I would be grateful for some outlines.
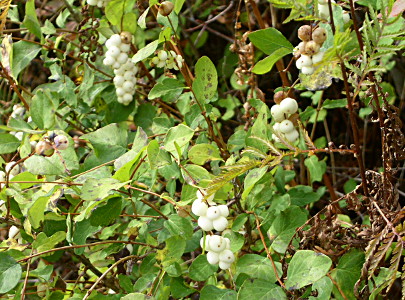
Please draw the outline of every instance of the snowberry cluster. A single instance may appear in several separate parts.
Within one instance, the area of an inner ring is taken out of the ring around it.
[[[132,101],[135,92],[136,78],[135,76],[138,71],[137,67],[128,56],[132,35],[127,32],[122,32],[121,35],[115,34],[110,37],[106,42],[107,51],[106,56],[103,61],[104,65],[113,66],[115,76],[113,81],[116,88],[116,93],[118,98],[118,102],[127,105]]]
[[[182,68],[184,60],[181,55],[176,54],[175,52],[171,50],[172,51],[159,50],[156,56],[151,59],[151,65],[160,68],[164,68],[178,70]]]
[[[100,8],[103,7],[105,7],[110,0],[87,0],[87,3],[92,6],[96,6]]]
[[[210,231],[214,229],[218,231],[224,231],[228,225],[228,221],[226,218],[229,214],[229,208],[225,205],[217,205],[213,200],[213,196],[209,197],[204,203],[204,194],[197,190],[197,198],[192,205],[192,211],[195,215],[199,216],[198,223],[202,230],[206,231]],[[207,255],[207,259],[210,264],[219,264],[219,267],[224,270],[229,268],[235,259],[234,255],[230,249],[230,240],[217,235],[206,235],[204,244],[204,236],[200,242],[201,247],[208,251]]]
[[[297,117],[298,105],[296,100],[292,98],[286,97],[283,91],[275,93],[274,99],[276,104],[271,107],[271,114],[275,122],[276,122],[273,126],[274,131],[278,133],[283,134],[286,139],[291,143],[296,141],[299,137],[299,132],[295,128],[293,123]],[[273,134],[272,137],[276,142],[280,141],[276,134]]]
[[[224,270],[229,269],[231,265],[234,261],[235,257],[233,253],[230,249],[230,240],[221,236],[215,235],[206,235],[204,244],[204,237],[201,238],[200,243],[201,247],[207,251],[207,261],[211,264],[219,264],[219,267]]]
[[[298,30],[298,37],[303,41],[295,48],[294,55],[299,58],[297,59],[296,64],[297,68],[305,75],[309,75],[313,74],[315,70],[314,65],[322,61],[324,55],[324,51],[320,51],[320,49],[327,38],[326,31],[324,28],[319,27],[313,30],[310,25],[302,25]]]
[[[210,231],[214,229],[218,231],[224,231],[228,225],[228,221],[226,218],[229,214],[229,208],[225,205],[216,205],[216,203],[212,201],[212,198],[207,200],[210,206],[203,201],[203,196],[201,192],[197,192],[197,199],[193,202],[192,207],[192,211],[195,215],[199,216],[198,220],[198,224],[202,230],[206,231]]]

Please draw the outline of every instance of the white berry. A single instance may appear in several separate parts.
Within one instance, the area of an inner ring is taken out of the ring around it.
[[[128,59],[128,55],[127,53],[121,52],[116,59],[116,61],[120,63],[121,64],[122,64],[126,63]]]
[[[107,66],[110,66],[114,64],[115,63],[115,59],[114,58],[110,56],[106,56],[103,61],[103,64]]]
[[[280,109],[283,113],[288,114],[293,114],[297,112],[298,108],[298,104],[296,100],[292,98],[288,97],[284,99],[283,99],[280,104]]]
[[[324,51],[319,51],[318,53],[312,56],[312,60],[313,64],[317,64],[317,63],[321,62],[325,53]]]
[[[219,255],[219,260],[228,263],[233,263],[235,259],[233,252],[229,250],[225,249]]]
[[[125,92],[123,88],[117,88],[116,91],[117,96],[122,96],[126,93]]]
[[[285,120],[281,122],[279,127],[279,131],[282,133],[286,133],[290,132],[294,130],[294,126],[292,122],[289,120]]]
[[[126,44],[124,43],[119,46],[119,47],[122,53],[123,52],[129,52],[130,50],[130,44]]]
[[[315,67],[302,67],[301,72],[306,75],[311,75],[313,74],[315,69],[313,68]]]
[[[121,45],[122,41],[121,43],[121,38],[119,34],[115,34],[113,35],[112,35],[106,43],[107,48],[110,48],[112,46],[117,46],[117,47]]]
[[[218,264],[219,262],[219,254],[215,252],[211,251],[210,250],[207,254],[207,260],[209,263],[215,265],[213,264]]]
[[[7,173],[10,172],[9,175],[14,176],[16,176],[20,171],[20,166],[13,161],[12,161],[8,163],[7,163],[5,167],[5,170]]]
[[[271,114],[273,118],[276,122],[280,122],[285,119],[285,116],[283,111],[281,110],[280,105],[276,104],[271,107]]]
[[[17,229],[17,227],[13,225],[14,226],[11,226],[8,233],[8,237],[9,239],[14,238],[18,239],[17,238],[17,234],[18,235],[20,231],[18,227]]]
[[[106,52],[106,56],[118,57],[118,56],[121,52],[120,48],[116,46],[111,46],[109,50]]]
[[[206,235],[205,238],[205,248],[204,245],[204,238],[203,236],[200,240],[200,244],[201,248],[205,249],[205,251],[211,251],[209,245],[209,241],[211,236],[210,235]]]
[[[202,192],[199,190],[198,189],[196,193],[197,199],[203,200],[205,195],[206,195],[206,192],[202,190]],[[206,199],[208,204],[211,205],[217,205],[215,204],[217,203],[213,202],[214,196],[214,194],[212,195]]]
[[[295,142],[299,137],[299,132],[297,130],[293,130],[293,131],[286,133],[285,134],[285,138],[290,142]]]
[[[225,217],[221,216],[214,220],[213,221],[213,225],[214,229],[218,231],[222,231],[226,229],[228,225],[228,221]]]
[[[230,268],[231,264],[230,263],[222,262],[224,261],[219,261],[219,265],[220,269],[225,270]]]
[[[221,216],[220,210],[219,210],[217,206],[212,206],[210,207],[209,207],[207,211],[207,215],[206,215],[208,219],[214,220]]]
[[[113,80],[114,83],[116,87],[121,87],[125,81],[125,80],[124,76],[123,76],[117,75],[119,76],[115,76]]]
[[[66,136],[62,135],[59,135],[54,138],[55,147],[59,150],[64,150],[68,148],[69,142],[68,138]]]
[[[226,249],[226,242],[223,237],[216,235],[212,235],[209,241],[209,246],[211,250],[211,251],[218,252],[218,253]]]
[[[202,230],[207,231],[211,231],[213,228],[213,221],[208,218],[204,216],[200,216],[198,220],[198,224],[201,228]]]
[[[191,209],[194,214],[198,216],[205,216],[207,212],[208,206],[207,204],[198,199],[193,202]]]
[[[220,212],[220,215],[224,217],[228,217],[229,213],[229,209],[227,205],[219,205],[218,208]]]

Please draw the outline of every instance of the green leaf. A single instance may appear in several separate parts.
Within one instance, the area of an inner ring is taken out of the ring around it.
[[[178,13],[180,12],[185,1],[186,0],[175,0],[174,10],[176,14],[180,14]]]
[[[94,200],[98,201],[103,199],[107,197],[110,193],[110,191],[114,189],[119,189],[127,183],[123,183],[116,179],[110,178],[96,179],[90,178],[85,181],[81,190],[81,199],[88,201],[92,201]]]
[[[123,18],[125,12],[130,12],[133,6],[135,1],[133,0],[128,0],[124,1],[120,0],[110,0],[107,4],[105,8],[105,14],[109,22],[113,25],[122,25],[120,24],[124,21]],[[136,20],[136,18],[133,19]]]
[[[195,66],[195,75],[196,77],[192,85],[192,88],[197,99],[198,100],[203,103],[207,103],[215,97],[217,91],[218,79],[217,72],[215,66],[209,58],[203,55],[198,61]]]
[[[150,99],[150,100],[164,96],[168,94],[181,92],[185,88],[183,84],[179,81],[177,79],[171,78],[164,78],[162,82],[155,84],[155,85],[150,91],[148,95],[148,99]]]
[[[238,293],[238,299],[243,299],[266,300],[282,300],[287,299],[286,295],[281,287],[274,284],[274,283],[259,279],[246,279],[242,285]]]
[[[200,294],[200,300],[235,300],[237,299],[237,295],[236,291],[228,289],[224,289],[211,285],[205,285]]]
[[[331,259],[324,254],[315,252],[310,250],[298,250],[294,255],[290,262],[287,272],[286,288],[292,290],[299,289],[303,287],[313,283],[320,279],[327,274],[332,264]]]
[[[18,283],[21,277],[22,273],[22,269],[20,265],[10,256],[5,253],[0,253],[0,262],[1,260],[0,269],[0,294],[4,294],[14,288]]]
[[[250,171],[249,172],[244,181],[244,191],[242,194],[242,198],[244,201],[255,185],[266,173],[268,168],[267,167],[263,167],[261,168],[256,168]]]
[[[254,45],[266,54],[270,55],[279,49],[284,49],[290,53],[292,53],[294,47],[283,35],[282,33],[275,29],[270,27],[270,28],[255,31],[249,34],[249,38]]]
[[[190,221],[189,219],[184,218],[177,215],[171,215],[168,220],[167,219],[164,223],[164,227],[171,233],[171,235],[175,236],[177,235],[187,240],[191,238],[193,233],[193,226]]]
[[[308,169],[310,173],[311,185],[314,181],[318,181],[321,182],[324,174],[325,174],[326,170],[326,165],[325,161],[321,160],[321,162],[316,155],[313,155],[305,159],[304,163],[305,165]]]
[[[218,148],[211,144],[199,144],[195,145],[189,150],[188,155],[190,161],[196,164],[201,165],[205,164],[207,161],[222,160]]]
[[[207,180],[211,179],[211,177],[208,171],[204,168],[200,166],[189,164],[185,166],[185,171],[182,167],[181,172],[181,173],[183,177],[186,182],[187,183],[191,185],[197,185],[203,180]]]
[[[214,265],[209,264],[206,258],[206,256],[201,254],[193,261],[189,269],[189,275],[192,280],[200,281],[204,281],[208,279],[209,277],[215,273],[218,267]]]
[[[66,233],[62,231],[58,231],[51,236],[49,237],[43,232],[39,233],[36,238],[32,245],[35,250],[36,248],[37,252],[41,252],[49,250],[54,248],[56,244],[57,244],[65,240],[66,236]]]
[[[143,48],[138,51],[132,58],[133,63],[136,63],[143,60],[147,58],[154,53],[157,48],[158,44],[159,44],[158,40],[155,40],[147,45]]]
[[[122,31],[125,31],[135,34],[137,26],[137,21],[136,23],[137,16],[138,15],[133,12],[128,12],[124,14],[122,24]]]
[[[120,214],[122,209],[122,199],[117,197],[108,200],[106,204],[98,207],[94,210],[93,210],[89,219],[90,219],[90,224],[93,226],[107,226],[111,224]]]
[[[298,185],[293,187],[288,191],[288,195],[290,196],[291,204],[292,205],[302,206],[310,203],[318,201],[320,199],[320,195],[313,191],[311,187],[302,185]]]
[[[347,99],[335,99],[333,100],[327,99],[323,102],[322,107],[322,108],[329,109],[339,108],[343,108],[347,106]]]
[[[17,78],[20,72],[31,63],[33,59],[37,56],[41,49],[41,46],[36,44],[24,41],[20,41],[13,44],[13,58],[12,73],[15,78]]]
[[[248,214],[244,213],[240,214],[239,214],[235,219],[232,225],[232,230],[236,232],[237,231],[239,231],[246,222],[248,219]]]
[[[33,228],[39,228],[39,227],[41,223],[44,219],[44,212],[49,200],[49,197],[39,197],[31,206],[28,211],[28,218]]]
[[[284,253],[286,250],[291,239],[295,233],[296,228],[297,228],[304,224],[307,220],[307,215],[306,210],[302,209],[297,206],[290,206],[285,210],[280,213],[274,220],[268,232],[268,236],[273,241],[271,246],[273,250],[277,251],[279,253]]]
[[[41,39],[42,35],[41,33],[41,29],[37,16],[35,8],[35,1],[33,0],[29,0],[26,2],[25,11],[25,17],[23,21],[23,25],[33,34],[38,38]]]
[[[142,14],[139,18],[138,21],[138,26],[143,29],[146,29],[146,18],[148,14],[150,7],[148,7]]]
[[[343,292],[347,299],[355,299],[353,290],[356,282],[360,277],[363,264],[365,260],[364,252],[358,249],[353,249],[342,256],[339,260],[339,262],[335,269],[331,271],[331,276],[335,281],[342,292]],[[333,289],[333,293],[336,299],[340,300],[343,299],[339,290],[334,286]]]
[[[85,244],[88,237],[89,236],[95,232],[99,230],[100,226],[91,226],[90,221],[89,219],[85,219],[82,221],[76,222],[74,226],[73,241],[73,243],[77,245],[81,245]],[[73,251],[77,254],[83,254],[85,250],[85,248],[78,248]]]
[[[89,140],[94,149],[94,153],[99,159],[101,163],[110,161],[117,158],[125,153],[127,149],[127,131],[122,125],[118,124],[110,124],[91,133],[84,135],[80,138]]]
[[[312,286],[312,291],[317,291],[318,294],[317,297],[310,296],[308,300],[327,300],[331,299],[331,293],[334,286],[332,281],[329,277],[325,276],[319,280],[315,282]]]
[[[148,296],[144,294],[140,293],[132,293],[125,295],[126,296],[119,298],[122,300],[153,300],[156,298],[152,296]]]
[[[273,283],[277,281],[277,279],[272,265],[269,259],[265,257],[255,254],[246,254],[239,259],[237,263],[236,268],[237,274],[245,273],[254,279],[255,278],[265,280],[266,282]],[[281,266],[280,262],[275,262],[278,274],[280,276],[282,275]]]
[[[176,146],[175,145],[175,141],[180,148],[183,152],[186,146],[194,135],[194,131],[186,125],[181,124],[177,126],[170,128],[166,136],[163,144],[166,151],[171,152],[175,157],[179,158],[177,152]]]
[[[290,49],[283,48],[279,48],[265,58],[261,60],[256,63],[252,70],[253,73],[258,74],[264,74],[270,71],[273,67],[276,62],[286,55],[291,53]]]
[[[191,294],[195,292],[195,290],[187,286],[186,285],[184,281],[181,277],[173,277],[175,278],[171,278],[170,285],[171,295],[175,298],[173,299],[178,299],[186,297]]]
[[[147,148],[147,151],[148,161],[150,165],[151,169],[156,169],[162,167],[166,165],[170,165],[171,163],[171,159],[169,155],[165,150],[160,148],[158,141],[154,140],[152,140],[149,144]]]
[[[55,121],[55,111],[56,111],[50,90],[45,90],[40,89],[36,93],[32,99],[31,107],[30,108],[31,116],[36,125],[41,129],[50,129],[54,127]]]
[[[12,152],[16,151],[18,147],[19,147],[21,142],[14,136],[10,134],[6,133],[0,133],[0,154],[12,153]]]

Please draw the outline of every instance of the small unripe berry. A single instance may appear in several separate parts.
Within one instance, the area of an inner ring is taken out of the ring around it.
[[[211,251],[210,250],[207,254],[207,260],[209,263],[215,265],[213,264],[218,264],[219,262],[219,254],[215,252]]]
[[[66,136],[62,135],[59,135],[54,138],[55,147],[59,150],[64,150],[68,148],[69,142],[68,138]]]
[[[284,135],[286,139],[290,142],[295,142],[299,137],[299,132],[296,130],[292,130],[294,131],[289,132]]]
[[[326,32],[327,31],[323,28],[319,27],[313,31],[312,36],[313,42],[314,40],[317,44],[322,45],[325,41],[327,37]]]
[[[329,8],[327,4],[323,5],[325,4],[318,4],[318,6],[319,16],[324,19],[327,19],[329,16]]]
[[[288,97],[289,98],[285,98],[280,104],[280,108],[283,113],[290,114],[294,114],[298,109],[298,104],[296,100],[292,98]]]
[[[213,221],[208,218],[204,216],[200,216],[198,220],[198,224],[201,228],[202,230],[206,231],[210,231],[214,228],[213,225]]]
[[[112,64],[113,69],[117,69],[120,68],[121,64],[120,62],[116,61],[115,61],[113,65]]]
[[[234,254],[233,255],[232,251],[225,249],[219,255],[219,260],[228,263],[233,263],[235,259]]]
[[[226,229],[228,225],[228,221],[225,217],[221,216],[216,219],[213,220],[213,226],[216,231],[222,231]]]
[[[286,93],[285,95],[284,91],[279,91],[275,93],[273,98],[275,103],[278,104],[280,104],[281,101],[286,98]]]
[[[230,263],[222,262],[224,261],[219,261],[219,265],[220,269],[225,270],[230,268],[231,264]]]
[[[309,25],[302,25],[298,30],[298,37],[303,41],[310,41],[311,39],[311,31],[312,33],[311,26]]]
[[[283,112],[280,108],[280,105],[276,104],[271,107],[271,114],[273,118],[276,122],[280,122],[285,119],[284,113]]]
[[[311,75],[313,74],[315,70],[314,67],[303,67],[301,70],[301,72],[305,75]]]
[[[306,43],[305,49],[306,53],[311,56],[319,52],[320,48],[320,45],[314,41],[310,41]]]
[[[120,38],[122,43],[126,44],[130,44],[132,40],[132,34],[130,32],[124,31],[120,33]]]
[[[279,130],[280,132],[285,134],[286,133],[290,132],[294,130],[294,126],[292,122],[288,120],[285,120],[280,123]]]
[[[174,5],[172,2],[168,1],[163,1],[159,7],[159,13],[163,16],[168,16],[173,11]]]

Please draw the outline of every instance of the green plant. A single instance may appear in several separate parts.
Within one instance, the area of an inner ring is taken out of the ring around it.
[[[403,184],[405,145],[401,119],[405,102],[398,95],[404,84],[391,78],[403,61],[403,5],[401,1],[316,1],[309,0],[229,1],[156,1],[115,0],[46,2],[40,6],[32,1],[2,1],[2,26],[0,134],[0,257],[0,295],[12,299],[322,299],[393,299],[399,293],[397,283],[402,283],[402,298],[405,298],[404,251],[405,230]]]

